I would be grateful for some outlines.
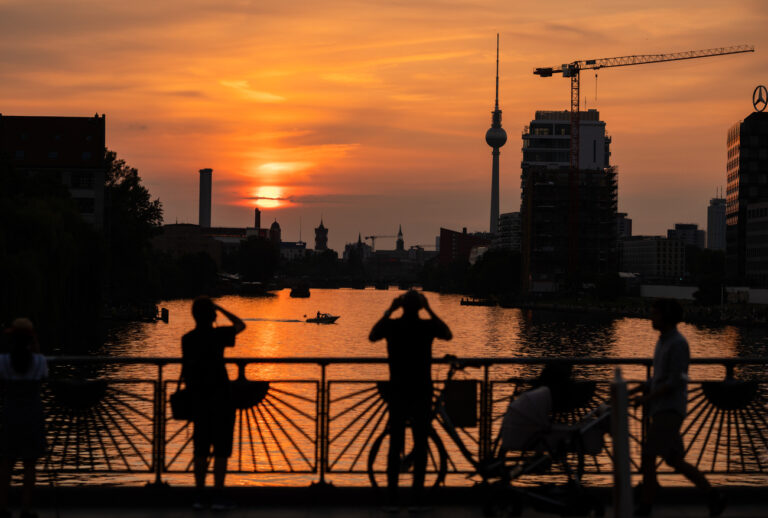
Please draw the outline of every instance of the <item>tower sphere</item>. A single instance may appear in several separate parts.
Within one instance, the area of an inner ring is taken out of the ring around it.
[[[488,145],[494,148],[500,148],[505,144],[507,140],[507,136],[506,132],[503,128],[499,127],[491,127],[486,133],[485,139]]]

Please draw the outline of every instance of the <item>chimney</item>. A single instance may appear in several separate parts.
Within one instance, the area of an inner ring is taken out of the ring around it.
[[[211,202],[212,180],[212,169],[208,168],[199,170],[200,176],[199,199],[199,226],[202,228],[210,228],[211,224]]]
[[[261,228],[260,225],[260,210],[258,207],[254,209],[254,226],[257,230]]]

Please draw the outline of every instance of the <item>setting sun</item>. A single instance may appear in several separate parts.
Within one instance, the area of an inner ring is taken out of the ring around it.
[[[280,187],[270,186],[263,186],[258,189],[256,196],[256,205],[263,208],[276,208],[282,206],[284,201],[283,196],[283,192]]]

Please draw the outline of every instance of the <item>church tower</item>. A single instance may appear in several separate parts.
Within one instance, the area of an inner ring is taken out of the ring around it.
[[[319,252],[328,250],[327,243],[328,237],[328,230],[326,227],[325,228],[321,217],[321,221],[319,227],[315,228],[315,245],[314,250]]]
[[[400,224],[399,229],[397,236],[396,247],[397,252],[398,251],[404,251],[404,241],[403,237],[402,228]]]

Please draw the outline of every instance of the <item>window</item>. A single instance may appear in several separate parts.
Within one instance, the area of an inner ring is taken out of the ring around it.
[[[71,178],[71,188],[82,188],[89,189],[93,188],[94,179],[92,173],[72,173]]]
[[[88,151],[84,151],[81,156],[82,160],[90,160],[92,157],[92,153]]]
[[[22,150],[17,150],[15,153],[15,158],[18,159],[24,159],[25,157],[25,152]]]
[[[48,154],[48,158],[51,159],[57,159],[59,155],[57,151],[49,151]]]

